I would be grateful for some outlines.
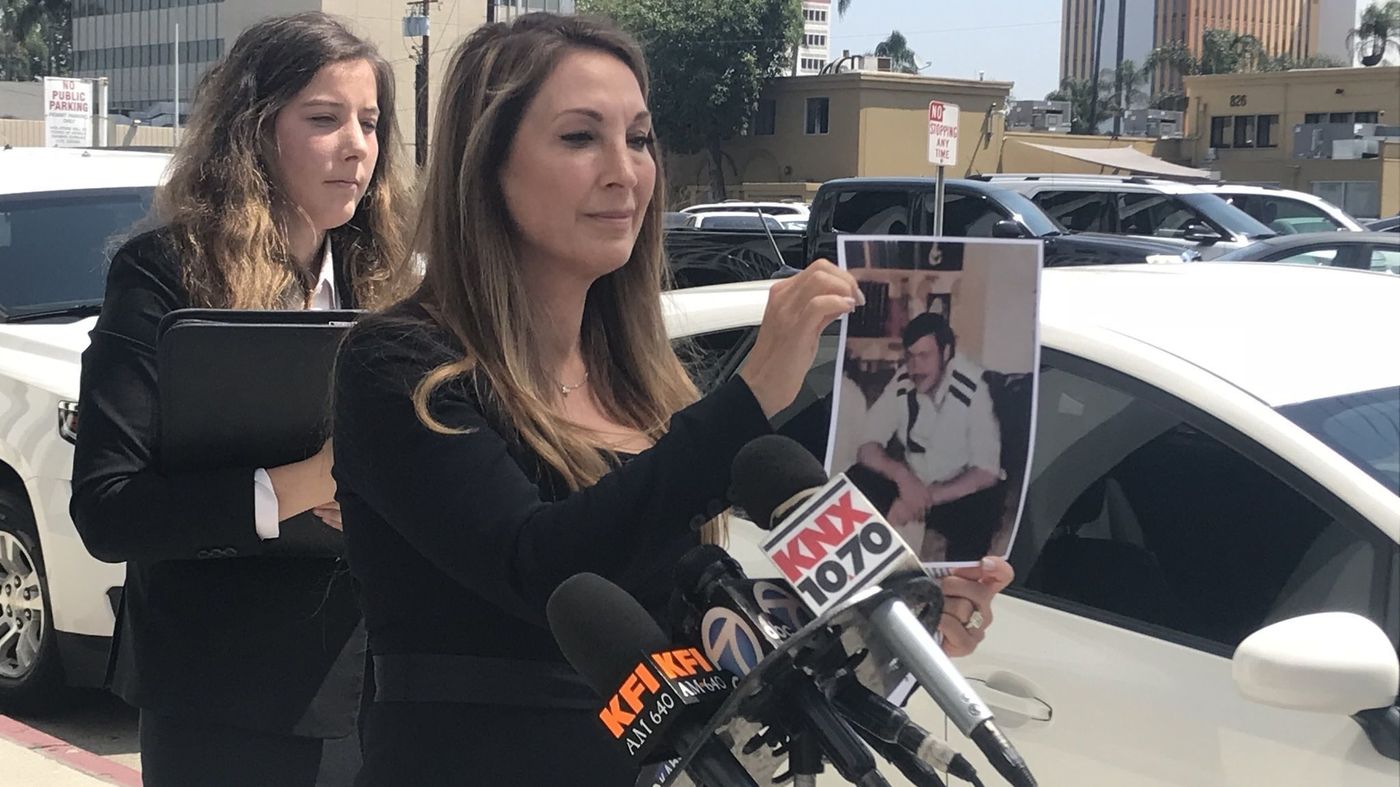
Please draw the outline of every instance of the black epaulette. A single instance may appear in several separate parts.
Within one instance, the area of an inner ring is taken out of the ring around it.
[[[978,388],[977,383],[961,371],[955,370],[951,372],[952,381],[949,387],[949,393],[966,406],[971,406],[973,396]]]

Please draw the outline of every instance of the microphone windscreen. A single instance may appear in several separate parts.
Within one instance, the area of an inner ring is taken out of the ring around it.
[[[702,544],[689,550],[679,559],[674,573],[676,589],[690,597],[702,595],[706,586],[718,576],[727,575],[743,577],[742,569],[727,551],[715,544]]]
[[[635,668],[644,654],[668,649],[669,641],[657,623],[635,598],[613,583],[595,574],[581,573],[566,580],[550,595],[546,610],[550,629],[563,654],[569,662],[601,697],[608,698]]]
[[[820,462],[802,445],[791,438],[774,434],[756,438],[744,446],[736,455],[732,465],[730,495],[731,502],[744,509],[750,519],[762,529],[771,529],[774,510],[800,492],[824,485],[829,479]]]

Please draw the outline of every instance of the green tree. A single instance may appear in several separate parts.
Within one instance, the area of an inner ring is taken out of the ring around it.
[[[745,130],[756,110],[759,96],[769,81],[785,73],[802,32],[801,0],[578,0],[578,11],[606,15],[638,39],[646,54],[652,77],[650,104],[658,137],[668,149],[681,154],[708,153],[710,163],[712,196],[721,200],[726,195],[722,143]]]
[[[1400,53],[1400,0],[1388,0],[1383,4],[1378,0],[1363,10],[1358,26],[1349,32],[1347,40],[1349,48],[1355,49],[1364,66],[1374,66],[1382,63],[1387,51],[1393,48]]]
[[[1071,134],[1093,134],[1101,117],[1105,116],[1106,100],[1111,90],[1100,87],[1099,98],[1097,105],[1094,100],[1093,86],[1090,80],[1076,80],[1068,78],[1062,80],[1058,89],[1046,95],[1045,99],[1049,101],[1064,101],[1070,103]]]
[[[1162,67],[1175,71],[1181,75],[1218,74],[1255,71],[1268,57],[1261,42],[1255,36],[1219,29],[1207,29],[1204,33],[1199,54],[1195,53],[1183,41],[1174,41],[1153,50],[1144,61],[1145,67],[1151,70]]]
[[[1300,58],[1286,53],[1262,60],[1258,70],[1265,71],[1286,71],[1300,69],[1346,67],[1348,64],[1337,58],[1323,54],[1312,55]]]
[[[71,71],[71,6],[68,0],[0,0],[0,81],[27,81],[35,77],[68,75]]]
[[[893,30],[888,38],[876,45],[873,53],[877,56],[891,57],[894,71],[902,73],[916,74],[919,70],[915,53],[908,46],[907,41],[901,32],[897,30]]]

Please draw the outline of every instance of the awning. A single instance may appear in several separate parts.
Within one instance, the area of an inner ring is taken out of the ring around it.
[[[1216,178],[1210,171],[1175,164],[1141,152],[1130,146],[1106,148],[1076,148],[1046,145],[1016,140],[1023,144],[1053,153],[1111,168],[1125,170],[1134,173],[1156,175],[1165,177],[1198,179],[1205,180]]]

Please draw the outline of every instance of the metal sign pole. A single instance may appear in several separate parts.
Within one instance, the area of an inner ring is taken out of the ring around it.
[[[943,224],[945,196],[945,166],[937,166],[936,171],[936,180],[934,206],[933,233],[936,237],[943,235]]]

